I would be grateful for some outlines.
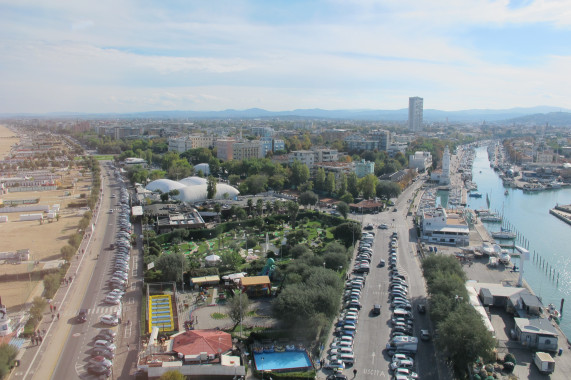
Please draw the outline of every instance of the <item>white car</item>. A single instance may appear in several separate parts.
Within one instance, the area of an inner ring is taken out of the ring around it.
[[[116,305],[120,304],[121,301],[122,300],[114,295],[108,294],[110,295],[107,295],[104,301],[106,303]]]
[[[118,318],[112,315],[103,315],[100,317],[100,321],[105,324],[108,325],[115,326],[119,324],[119,322]]]

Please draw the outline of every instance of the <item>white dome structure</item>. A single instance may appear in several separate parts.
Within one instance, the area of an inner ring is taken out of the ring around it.
[[[207,184],[207,180],[208,179],[195,176],[191,176],[177,181],[186,186],[200,185]]]
[[[207,176],[210,175],[210,171],[209,164],[207,163],[201,163],[194,166],[194,172],[197,173],[201,170],[203,174]]]
[[[146,187],[146,189],[154,192],[158,190],[163,193],[167,193],[172,190],[179,190],[185,187],[185,185],[179,182],[168,179],[159,179],[149,183]]]
[[[207,180],[199,177],[188,177],[179,181],[175,181],[167,179],[161,179],[153,181],[146,186],[146,190],[154,191],[159,190],[163,193],[167,193],[172,190],[178,190],[180,193],[172,198],[185,202],[193,203],[207,200]],[[228,194],[226,199],[235,199],[239,195],[239,191],[230,185],[224,184],[217,184],[216,187],[217,190],[214,199],[219,200],[225,199],[225,194]]]

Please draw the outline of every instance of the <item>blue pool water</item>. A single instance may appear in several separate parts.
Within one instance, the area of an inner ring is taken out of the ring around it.
[[[265,371],[302,368],[312,367],[312,362],[305,351],[284,351],[286,352],[263,353],[254,353],[254,360],[258,371]]]

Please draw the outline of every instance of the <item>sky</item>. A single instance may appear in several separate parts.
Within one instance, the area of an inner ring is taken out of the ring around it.
[[[113,113],[171,110],[213,111],[217,110],[259,108],[274,111],[314,108],[329,109],[400,109],[408,107],[408,96],[423,96],[425,109],[455,110],[547,106],[571,108],[571,8],[569,0],[282,0],[241,1],[151,0],[0,0],[0,113],[39,113],[62,112]]]

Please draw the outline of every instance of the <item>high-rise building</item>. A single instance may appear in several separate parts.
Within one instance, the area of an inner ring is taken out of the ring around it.
[[[423,118],[423,98],[417,97],[409,97],[409,112],[408,121],[409,129],[414,132],[422,130]]]

